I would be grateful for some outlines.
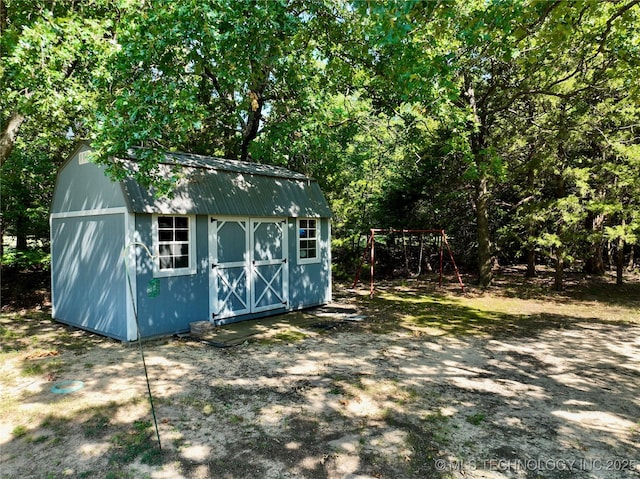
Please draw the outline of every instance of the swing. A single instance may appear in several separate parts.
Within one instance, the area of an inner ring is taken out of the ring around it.
[[[386,238],[386,244],[391,252],[391,261],[396,264],[400,258],[404,262],[404,274],[418,278],[422,273],[423,262],[430,273],[435,269],[431,264],[431,260],[437,260],[439,276],[439,287],[442,287],[444,258],[444,249],[446,249],[463,294],[465,291],[463,283],[444,230],[436,230],[382,229],[372,228],[368,237],[366,246],[356,271],[353,287],[359,282],[361,270],[368,256],[370,267],[370,297],[373,297],[375,286],[375,254],[376,235]],[[425,262],[425,234],[432,239],[429,246],[436,247],[437,253],[430,254]],[[410,271],[410,264],[417,264],[416,272],[413,276]],[[398,234],[400,234],[401,248],[397,247],[396,240]],[[418,244],[414,247],[412,239],[415,235]],[[397,257],[400,249],[401,258]]]

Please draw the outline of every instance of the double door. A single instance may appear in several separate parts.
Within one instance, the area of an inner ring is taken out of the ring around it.
[[[286,219],[220,218],[211,217],[209,221],[209,233],[211,305],[212,320],[217,320],[230,317],[282,308],[288,306],[287,224]]]

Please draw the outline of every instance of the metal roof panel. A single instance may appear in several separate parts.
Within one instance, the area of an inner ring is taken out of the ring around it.
[[[152,190],[143,187],[132,178],[125,179],[122,184],[134,213],[165,213],[267,217],[331,217],[330,208],[316,181],[298,173],[282,168],[236,161],[218,159],[193,155],[171,153],[165,166],[167,170],[180,164],[182,171],[182,177],[177,183],[171,198],[156,198]],[[135,160],[131,160],[130,168],[135,168]]]

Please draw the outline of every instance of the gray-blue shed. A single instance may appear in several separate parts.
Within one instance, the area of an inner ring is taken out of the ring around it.
[[[125,341],[136,340],[137,333],[133,306],[137,309],[141,337],[145,338],[187,332],[191,322],[208,320],[217,325],[325,304],[331,300],[331,215],[329,207],[316,181],[283,168],[181,153],[166,153],[162,168],[181,173],[173,197],[158,199],[131,178],[117,183],[105,176],[103,167],[90,162],[90,145],[82,143],[68,159],[58,173],[51,214],[51,261],[53,317],[61,322]],[[118,159],[131,168],[136,168],[135,158]],[[125,256],[131,282],[129,289],[125,267]]]

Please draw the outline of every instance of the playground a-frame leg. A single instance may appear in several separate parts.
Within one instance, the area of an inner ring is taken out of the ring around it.
[[[402,234],[403,238],[405,234],[433,234],[440,236],[439,255],[439,287],[442,287],[443,275],[444,252],[445,247],[455,271],[458,282],[463,293],[466,291],[458,269],[444,230],[397,229],[389,229],[371,228],[369,234],[366,246],[357,268],[353,284],[353,288],[359,283],[361,270],[368,256],[370,265],[370,297],[373,297],[375,288],[375,252],[376,234]]]

